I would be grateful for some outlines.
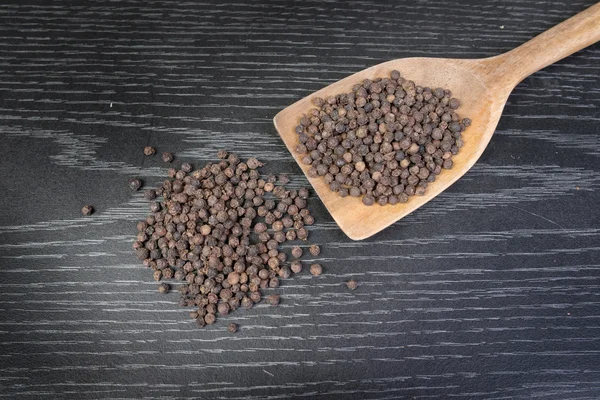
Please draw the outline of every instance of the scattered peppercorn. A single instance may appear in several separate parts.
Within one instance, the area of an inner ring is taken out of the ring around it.
[[[279,305],[280,301],[280,295],[276,294],[271,294],[273,295],[268,296],[268,301],[270,305],[275,306]]]
[[[131,178],[130,180],[129,178],[128,184],[130,188],[131,189],[135,191],[139,190],[142,185],[142,181],[139,179],[135,178]]]
[[[82,207],[81,212],[84,216],[88,216],[92,214],[94,210],[94,208],[90,205],[86,205]]]
[[[216,317],[214,313],[208,313],[210,314],[206,314],[205,318],[204,316],[204,321],[209,325],[214,324],[215,320],[216,322]]]
[[[171,163],[174,159],[174,157],[172,153],[170,152],[163,152],[162,154],[162,158],[163,162],[167,163]]]
[[[347,285],[348,289],[353,290],[357,289],[358,286],[358,282],[355,280],[353,279],[346,282],[346,287]]]
[[[303,252],[301,248],[302,247],[296,246],[295,247],[291,249],[293,250],[291,252],[292,256],[296,258],[300,258],[302,256]]]
[[[144,196],[146,200],[154,200],[157,196],[156,191],[153,189],[149,189],[144,191]]]
[[[158,287],[158,292],[164,294],[169,292],[170,291],[170,287],[169,284],[165,283],[161,283]]]
[[[301,272],[302,270],[302,265],[300,261],[298,260],[291,262],[291,266],[290,268],[293,273],[297,274]]]
[[[238,329],[238,325],[234,323],[230,323],[227,328],[228,332],[231,333],[236,333]]]
[[[193,168],[191,164],[189,163],[183,163],[181,166],[181,170],[186,173],[187,173],[191,172]]]
[[[159,202],[154,202],[150,204],[150,211],[152,212],[156,212],[160,211],[161,207],[161,206]]]
[[[147,156],[151,156],[155,154],[156,153],[156,149],[154,147],[150,146],[145,146],[144,149],[144,154]]]
[[[362,197],[362,203],[366,206],[405,203],[412,195],[424,195],[429,183],[434,182],[443,169],[450,169],[453,165],[452,158],[464,144],[462,134],[471,121],[467,118],[461,119],[456,111],[461,105],[448,89],[423,87],[401,77],[399,71],[392,71],[389,78],[366,79],[355,85],[350,93],[343,93],[324,99],[317,97],[312,100],[316,107],[301,117],[296,130],[300,142],[296,148],[303,163],[310,167],[307,172],[308,177],[322,177],[332,190],[341,196]]]
[[[310,273],[315,276],[318,276],[322,274],[322,266],[319,264],[312,264],[310,267]]]
[[[310,246],[309,249],[310,254],[314,256],[318,256],[320,253],[320,248],[318,245],[314,244]]]
[[[280,249],[281,244],[289,240],[307,240],[308,232],[305,226],[315,222],[307,207],[308,189],[288,190],[281,184],[286,179],[262,178],[258,169],[264,164],[255,158],[243,161],[236,155],[221,150],[218,154],[219,160],[194,171],[191,164],[183,163],[180,170],[169,168],[168,178],[156,188],[144,191],[144,197],[150,201],[150,214],[137,224],[138,233],[133,246],[137,256],[145,266],[151,268],[156,281],[176,279],[181,297],[180,304],[197,308],[189,314],[201,326],[214,324],[218,315],[226,315],[238,308],[249,308],[262,300],[261,289],[280,287],[280,281],[303,269],[298,259],[286,266],[287,254]],[[269,304],[279,303],[279,295],[273,295],[268,298]],[[296,246],[292,252],[296,259],[302,256],[302,250]],[[169,290],[167,283],[159,285],[159,291]],[[274,186],[268,191],[268,184]]]
[[[281,176],[280,174],[278,179],[279,183],[284,185],[288,184],[290,180],[288,176],[283,174]]]

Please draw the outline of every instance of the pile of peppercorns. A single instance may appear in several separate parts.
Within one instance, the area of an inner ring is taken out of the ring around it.
[[[316,108],[302,116],[296,130],[300,141],[295,150],[302,155],[302,163],[310,166],[307,173],[311,177],[322,177],[332,190],[342,196],[362,197],[362,203],[369,206],[377,203],[381,205],[403,203],[412,195],[423,195],[428,184],[434,181],[443,169],[450,169],[453,165],[452,157],[463,146],[462,133],[471,122],[468,118],[461,119],[455,110],[461,105],[448,89],[422,87],[400,76],[399,71],[392,71],[389,78],[366,79],[353,87],[351,93],[344,93],[324,99],[317,97],[312,100]]]
[[[144,197],[152,202],[150,206],[151,214],[137,225],[138,234],[133,246],[138,257],[145,266],[154,270],[154,279],[160,281],[173,279],[180,283],[181,305],[197,307],[190,314],[200,326],[214,323],[217,315],[225,315],[239,307],[250,308],[262,299],[261,289],[278,288],[280,281],[302,271],[302,265],[298,259],[302,256],[302,249],[297,246],[290,252],[295,259],[287,266],[288,255],[279,248],[285,241],[308,240],[308,231],[305,226],[314,224],[314,219],[307,207],[308,190],[304,188],[297,190],[286,190],[287,176],[262,178],[258,170],[263,164],[254,157],[242,162],[236,155],[222,151],[218,153],[219,162],[208,164],[194,172],[191,163],[182,163],[180,171],[170,167],[168,177],[158,188],[145,190]],[[321,265],[313,264],[310,268],[312,275],[321,275]],[[170,290],[170,285],[164,282],[159,285],[159,291],[164,294]],[[272,305],[279,304],[279,295],[273,294],[267,300]],[[138,190],[142,184],[134,179],[128,183],[133,190]],[[320,247],[313,245],[308,250],[313,255],[319,255]],[[237,331],[237,325],[233,324],[228,327],[230,332]],[[161,195],[163,200],[155,201]]]

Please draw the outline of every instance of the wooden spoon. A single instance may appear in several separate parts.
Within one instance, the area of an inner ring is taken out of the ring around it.
[[[366,69],[332,84],[295,103],[278,113],[274,119],[276,129],[291,153],[306,175],[308,167],[301,163],[301,156],[294,150],[299,142],[295,129],[301,116],[314,107],[310,101],[315,97],[325,97],[351,91],[353,85],[367,79],[389,76],[391,70],[399,70],[402,76],[422,86],[448,88],[461,102],[459,114],[472,120],[472,124],[463,135],[464,145],[453,159],[454,165],[451,170],[443,170],[436,180],[428,186],[424,196],[410,196],[408,203],[382,206],[364,206],[360,198],[341,197],[330,189],[321,177],[307,178],[341,229],[353,240],[362,240],[382,230],[418,208],[438,195],[468,171],[482,154],[494,132],[508,97],[515,86],[527,76],[569,55],[600,40],[600,2],[593,6],[532,39],[514,50],[491,58],[475,59],[409,58],[389,61]]]

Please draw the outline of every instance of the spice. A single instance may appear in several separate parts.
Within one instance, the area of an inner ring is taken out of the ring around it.
[[[145,146],[143,151],[146,156],[151,156],[155,154],[156,153],[156,149],[154,147],[150,146]]]
[[[131,178],[128,182],[129,187],[134,191],[135,191],[139,190],[142,185],[142,181],[139,179],[135,178]]]
[[[320,253],[320,248],[318,245],[314,244],[310,246],[309,249],[310,254],[314,256],[318,256]]]
[[[231,333],[236,333],[238,329],[238,325],[234,323],[230,323],[227,328],[228,332]]]
[[[174,157],[172,153],[170,152],[163,152],[162,155],[162,161],[166,163],[171,163],[174,159]]]
[[[156,212],[160,211],[161,207],[160,203],[158,202],[154,202],[150,204],[150,211],[155,213]]]
[[[346,282],[346,287],[347,285],[348,289],[353,290],[357,289],[358,286],[358,282],[355,280],[353,279]]]
[[[302,256],[303,252],[301,248],[302,247],[296,246],[292,248],[291,252],[292,256],[296,258],[300,258]]]
[[[280,301],[280,295],[276,294],[271,294],[273,295],[268,296],[268,303],[273,306],[275,306],[279,305]]]
[[[155,270],[153,274],[153,276],[154,280],[159,281],[161,280],[162,276],[162,271],[160,270]]]
[[[189,163],[183,163],[181,166],[181,170],[186,173],[187,173],[191,172],[193,168],[191,164]]]
[[[170,291],[170,287],[169,284],[165,283],[161,283],[158,287],[158,292],[164,294],[169,292]]]
[[[428,184],[434,182],[443,169],[450,169],[454,165],[451,159],[463,145],[462,133],[472,122],[467,118],[461,119],[456,111],[460,106],[460,101],[453,97],[449,90],[418,86],[414,82],[401,77],[399,71],[392,71],[390,77],[367,79],[355,85],[351,92],[325,98],[314,98],[313,103],[316,107],[301,117],[296,130],[299,140],[296,150],[301,156],[302,162],[308,166],[307,176],[323,178],[331,190],[342,196],[362,197],[362,203],[367,206],[403,203],[408,201],[409,196],[425,194]]]
[[[137,236],[133,246],[137,256],[145,266],[151,268],[156,281],[176,279],[181,297],[180,304],[197,308],[189,314],[201,326],[213,324],[219,315],[226,315],[240,307],[249,308],[262,300],[261,289],[279,287],[280,281],[303,269],[297,259],[288,266],[287,254],[279,249],[287,240],[306,240],[308,236],[305,226],[315,222],[307,207],[308,189],[288,190],[281,183],[286,179],[262,178],[258,169],[264,164],[254,157],[243,162],[238,156],[221,151],[218,155],[220,161],[208,164],[194,172],[191,164],[183,163],[180,169],[169,169],[168,178],[157,188],[144,191],[144,197],[152,202],[150,208],[151,214],[137,224]],[[294,258],[302,257],[302,249],[296,245],[292,251]],[[270,304],[279,303],[279,295],[272,295],[267,299]],[[159,290],[169,290],[167,283],[159,285]],[[266,190],[268,183],[273,186],[271,193]]]
[[[302,265],[300,261],[298,260],[292,262],[290,268],[293,273],[297,274],[301,272],[302,270]]]
[[[204,321],[209,325],[213,324],[216,320],[216,318],[215,314],[211,313],[209,313],[204,317]]]
[[[322,266],[319,264],[312,264],[310,267],[310,273],[315,276],[318,276],[322,274]]]
[[[93,213],[94,209],[91,205],[86,205],[82,207],[81,211],[82,215],[87,216],[91,215]]]
[[[144,191],[144,198],[147,200],[154,200],[157,196],[156,191],[153,189],[149,189]]]

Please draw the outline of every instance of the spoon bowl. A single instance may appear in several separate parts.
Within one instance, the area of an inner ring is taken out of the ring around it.
[[[312,99],[316,97],[324,98],[341,93],[350,92],[353,85],[366,79],[389,76],[390,72],[394,70],[400,71],[402,76],[413,81],[421,86],[451,88],[453,97],[460,99],[462,106],[457,110],[461,117],[469,117],[473,123],[463,134],[464,145],[453,159],[454,165],[451,170],[444,170],[433,183],[429,184],[424,196],[410,196],[408,202],[383,206],[374,205],[369,207],[362,204],[361,198],[343,197],[332,191],[321,177],[307,178],[338,225],[351,239],[360,240],[369,237],[405,216],[429,201],[443,191],[468,171],[482,154],[491,138],[502,112],[509,90],[500,93],[491,91],[478,73],[479,60],[463,60],[432,58],[406,58],[379,64],[352,75],[330,85],[301,100],[278,113],[274,120],[275,125],[283,141],[306,175],[309,167],[301,162],[302,156],[294,151],[299,141],[294,129],[301,115],[313,108]]]
[[[513,88],[528,75],[595,42],[600,40],[600,2],[512,51],[498,56],[481,59],[410,58],[389,61],[368,68],[334,83],[302,99],[281,111],[274,117],[274,124],[285,145],[293,156],[327,209],[341,229],[354,241],[368,238],[417,209],[438,195],[467,172],[480,157],[491,139],[502,113],[505,104]],[[452,169],[443,171],[427,188],[424,196],[410,196],[408,202],[382,206],[365,206],[359,197],[343,197],[332,191],[321,177],[311,178],[307,173],[309,167],[301,162],[302,156],[294,150],[299,142],[295,129],[301,116],[313,108],[312,99],[316,97],[326,98],[337,94],[351,92],[352,86],[365,80],[389,76],[392,70],[398,70],[404,78],[414,81],[417,85],[433,88],[442,87],[452,91],[452,96],[460,100],[461,106],[457,111],[461,118],[468,117],[472,122],[463,135],[464,145],[452,159],[454,164]]]

